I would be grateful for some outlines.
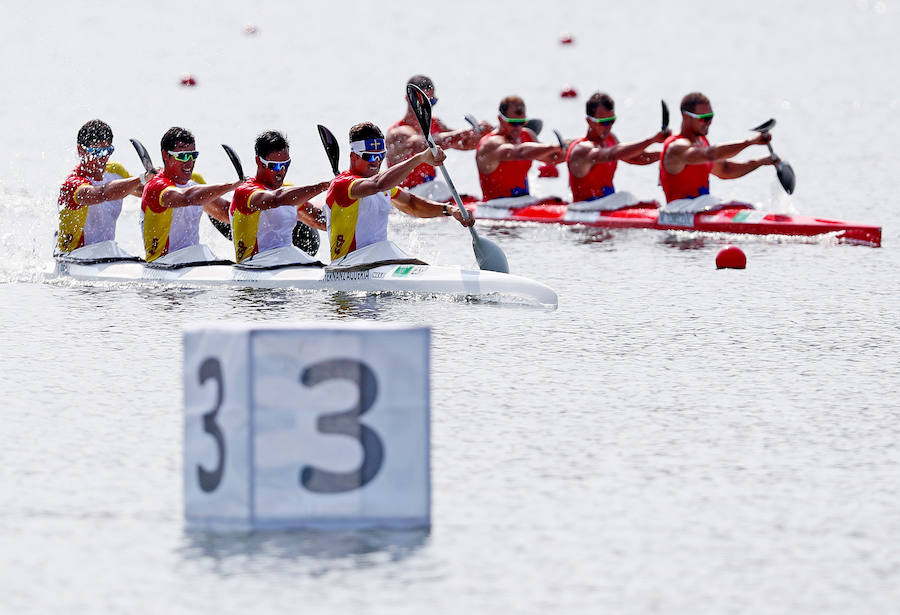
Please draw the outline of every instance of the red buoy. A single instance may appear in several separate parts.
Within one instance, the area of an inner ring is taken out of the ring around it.
[[[559,177],[559,170],[554,164],[544,163],[539,169],[539,177]]]
[[[197,82],[194,76],[189,73],[187,73],[181,76],[180,83],[181,85],[187,87],[191,87],[195,86]]]
[[[560,39],[560,43],[564,45],[568,45],[573,43],[575,41],[574,40],[571,34],[564,34]]]
[[[747,258],[743,251],[738,247],[729,245],[719,251],[716,257],[716,263],[717,269],[727,268],[736,269],[746,269]]]
[[[258,27],[252,24],[247,24],[244,28],[244,34],[248,36],[253,36],[258,34]]]
[[[577,93],[575,89],[571,86],[567,86],[561,91],[560,96],[563,98],[572,98],[577,97]]]

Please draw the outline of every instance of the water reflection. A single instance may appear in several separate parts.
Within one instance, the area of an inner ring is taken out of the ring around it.
[[[265,531],[225,533],[185,530],[183,544],[177,551],[186,562],[202,562],[213,563],[215,571],[226,576],[230,574],[234,565],[234,573],[252,569],[283,568],[285,563],[309,564],[308,574],[318,576],[334,569],[367,568],[383,563],[391,563],[404,560],[423,547],[429,539],[430,529],[399,530],[380,529],[372,530],[319,531],[310,530],[288,531]]]
[[[339,291],[330,294],[327,302],[338,317],[351,317],[374,320],[386,314],[385,304],[392,300],[392,293],[359,293]]]
[[[670,232],[665,235],[665,237],[661,243],[669,247],[681,250],[699,250],[706,247],[707,239],[706,237],[690,234],[674,232]]]

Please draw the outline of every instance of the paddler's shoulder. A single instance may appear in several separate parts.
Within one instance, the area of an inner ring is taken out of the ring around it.
[[[121,163],[114,161],[108,161],[105,168],[105,172],[108,173],[117,175],[122,178],[130,178],[131,176],[125,167]]]

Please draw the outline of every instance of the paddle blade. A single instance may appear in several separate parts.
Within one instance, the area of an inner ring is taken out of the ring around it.
[[[670,120],[670,116],[668,107],[665,101],[661,100],[662,117],[662,121],[661,125],[662,127],[662,131],[665,132],[668,128]]]
[[[221,144],[226,153],[230,160],[237,174],[240,181],[244,181],[245,177],[243,171],[241,162],[236,152],[229,146],[225,144]]]
[[[751,129],[752,131],[761,132],[767,132],[775,126],[776,122],[775,118],[771,118],[758,126]]]
[[[778,178],[785,191],[789,194],[793,194],[795,186],[795,175],[791,165],[786,162],[781,161],[776,164]]]
[[[333,172],[335,176],[338,175],[338,167],[340,152],[339,144],[331,131],[320,123],[317,127],[318,132]]]
[[[407,98],[423,132],[430,146],[434,144],[431,138],[431,127],[432,111],[430,102],[428,98],[422,90],[413,84],[407,84]]]
[[[149,154],[145,147],[137,139],[131,138],[130,140],[140,159],[145,171],[149,172],[153,170],[153,165]]]
[[[538,118],[530,118],[523,126],[533,131],[536,136],[540,134],[542,130],[543,126],[543,121]]]
[[[477,119],[471,114],[466,114],[465,117],[466,122],[475,130],[478,131],[479,127]]]
[[[232,240],[232,230],[230,225],[226,223],[220,221],[207,214],[208,219],[217,230],[227,239]]]
[[[554,134],[556,137],[558,141],[561,148],[565,151],[566,149],[566,145],[563,137],[559,131],[555,129],[553,130]]]
[[[488,239],[484,238],[473,232],[472,234],[475,257],[480,269],[503,273],[509,273],[509,267],[506,255],[498,245]]]

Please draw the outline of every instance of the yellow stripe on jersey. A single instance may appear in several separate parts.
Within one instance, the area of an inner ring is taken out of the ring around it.
[[[130,178],[131,176],[122,164],[112,161],[108,161],[106,165],[105,172],[112,173],[118,175],[122,178]]]
[[[153,212],[149,209],[144,212],[143,229],[143,233],[144,245],[146,253],[146,261],[150,262],[162,256],[168,245],[168,238],[173,215],[173,208],[166,208],[161,213]],[[168,187],[160,193],[160,201],[163,193],[172,187]]]
[[[348,254],[354,239],[358,218],[360,202],[358,198],[345,208],[337,204],[333,205],[331,209],[329,226],[330,234],[331,260],[335,260]],[[348,195],[352,191],[352,187],[359,179],[351,183],[348,189]]]
[[[235,258],[236,262],[240,262],[253,255],[256,251],[258,230],[261,212],[258,210],[245,214],[236,209],[232,218],[232,234],[235,251]],[[248,204],[253,195],[262,190],[255,190],[249,195],[247,200]]]
[[[77,209],[62,209],[59,213],[59,229],[57,237],[57,247],[62,252],[70,252],[79,247],[81,243],[88,212],[88,207],[81,207]]]

